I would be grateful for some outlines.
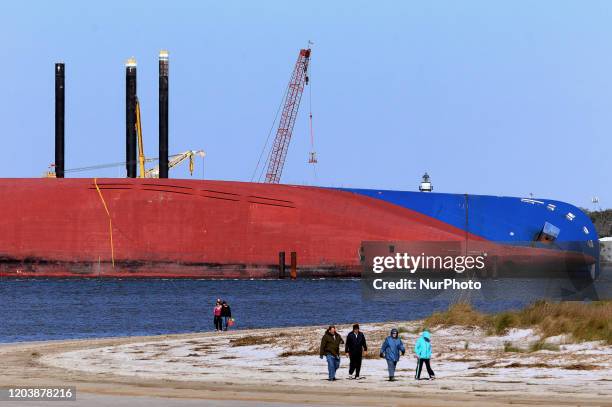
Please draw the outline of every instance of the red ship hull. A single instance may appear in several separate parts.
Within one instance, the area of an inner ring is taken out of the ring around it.
[[[297,252],[298,275],[311,277],[356,276],[360,275],[359,250],[363,240],[456,240],[465,238],[465,232],[435,219],[383,201],[347,192],[323,188],[216,181],[129,179],[0,179],[0,219],[2,233],[0,237],[0,276],[31,277],[153,277],[176,278],[278,278],[278,252]]]
[[[360,251],[363,241],[463,241],[484,242],[483,238],[432,217],[382,200],[342,190],[312,187],[216,181],[140,179],[1,179],[0,186],[0,277],[165,278],[279,278],[278,252],[297,252],[298,276],[303,277],[357,277],[361,274]]]

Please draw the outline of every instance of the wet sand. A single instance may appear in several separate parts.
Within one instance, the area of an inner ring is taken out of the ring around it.
[[[202,405],[239,406],[244,405],[414,405],[429,406],[574,405],[591,406],[612,405],[612,347],[594,342],[574,344],[562,337],[548,339],[558,350],[504,352],[504,343],[523,348],[539,338],[530,330],[513,330],[503,337],[486,336],[480,329],[460,327],[439,328],[432,332],[434,351],[432,364],[437,376],[435,381],[414,381],[415,360],[410,351],[419,331],[419,322],[368,324],[361,326],[368,339],[370,351],[362,369],[363,380],[347,380],[348,359],[343,357],[337,382],[328,382],[325,361],[318,358],[317,351],[323,327],[233,331],[226,333],[207,333],[68,341],[35,342],[0,345],[0,386],[77,386],[77,402],[65,402],[66,406],[137,405],[149,406]],[[393,326],[400,327],[408,352],[399,362],[396,382],[386,382],[386,362],[377,357],[382,340]],[[350,328],[342,325],[340,331],[344,337]],[[64,402],[52,402],[58,407]],[[19,402],[25,407],[29,402]]]

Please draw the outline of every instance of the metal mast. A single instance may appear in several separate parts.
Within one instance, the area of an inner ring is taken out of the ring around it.
[[[301,49],[290,80],[285,97],[284,105],[276,135],[269,155],[265,182],[270,183],[279,184],[293,129],[296,119],[304,87],[308,82],[308,68],[311,51],[311,48]]]
[[[159,178],[168,178],[168,168],[169,163],[168,152],[168,97],[169,66],[168,55],[168,51],[162,50],[159,54]]]
[[[137,140],[136,121],[136,104],[137,100],[136,96],[137,92],[136,82],[137,74],[137,66],[135,58],[129,58],[125,65],[126,69],[126,170],[128,178],[136,178],[137,174],[137,148],[136,144]]]
[[[64,160],[65,150],[65,71],[65,67],[64,63],[56,63],[55,66],[55,176],[58,178],[64,178],[65,164]]]

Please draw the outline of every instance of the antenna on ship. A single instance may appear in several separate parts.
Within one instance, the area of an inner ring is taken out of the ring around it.
[[[426,171],[425,173],[422,177],[422,180],[419,186],[419,191],[424,192],[432,192],[433,190],[433,186],[431,182],[430,177]]]

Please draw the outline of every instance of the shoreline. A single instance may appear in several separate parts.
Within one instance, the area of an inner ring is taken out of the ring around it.
[[[560,351],[504,352],[504,343],[525,341],[536,336],[530,329],[513,329],[503,336],[487,336],[481,329],[456,326],[432,329],[434,352],[432,363],[438,379],[434,381],[415,381],[413,377],[415,362],[410,352],[422,321],[361,324],[371,350],[363,363],[364,380],[346,380],[348,360],[343,356],[337,382],[327,383],[326,365],[316,354],[324,326],[239,330],[220,333],[213,332],[151,336],[46,341],[0,344],[0,387],[35,385],[75,385],[78,395],[87,393],[88,405],[101,397],[154,397],[179,399],[224,400],[321,405],[362,405],[418,403],[423,406],[478,405],[601,405],[609,402],[612,392],[612,346],[594,342],[561,344]],[[408,352],[398,363],[398,382],[386,382],[385,362],[376,356],[382,340],[391,327],[399,327]],[[350,325],[338,325],[339,331],[345,338]]]

